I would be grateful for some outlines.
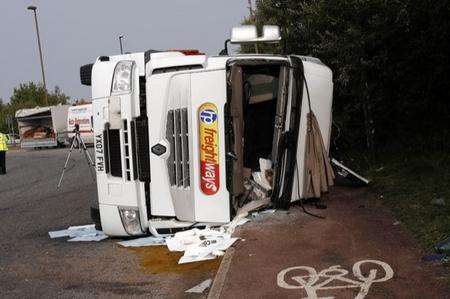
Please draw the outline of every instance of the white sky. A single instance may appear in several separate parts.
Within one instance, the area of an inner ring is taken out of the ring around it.
[[[43,50],[47,88],[52,90],[56,84],[73,99],[90,98],[90,88],[79,84],[79,66],[92,62],[97,56],[117,54],[120,52],[118,37],[121,33],[126,36],[123,41],[124,51],[131,52],[145,51],[149,49],[194,48],[215,56],[223,48],[224,40],[228,38],[231,27],[238,25],[248,13],[248,0],[127,0],[41,0],[0,0],[0,98],[7,103],[14,87],[29,81],[42,82],[33,13],[25,8],[29,5],[36,5],[38,9],[38,19]]]

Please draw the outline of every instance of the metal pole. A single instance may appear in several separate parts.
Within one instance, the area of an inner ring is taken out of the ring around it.
[[[250,17],[253,21],[253,11],[252,4],[252,0],[248,0],[248,6],[250,13]]]
[[[47,105],[48,105],[47,91],[46,84],[44,68],[44,65],[42,51],[40,39],[39,29],[37,17],[37,12],[36,14],[37,7],[35,6],[28,6],[27,10],[31,10],[34,12],[34,16],[36,29],[37,36],[38,46],[39,51],[41,68],[43,84],[45,92],[44,97],[44,104]]]
[[[121,35],[119,36],[120,50],[121,54],[123,54],[123,53],[122,38],[125,36]]]

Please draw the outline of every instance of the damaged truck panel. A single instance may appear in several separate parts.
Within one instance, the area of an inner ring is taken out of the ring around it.
[[[297,168],[294,173],[292,197],[292,202],[305,197],[305,164],[307,124],[307,115],[309,111],[308,102],[308,92],[311,105],[311,109],[314,113],[318,121],[323,138],[325,149],[329,151],[329,143],[331,132],[332,116],[333,84],[331,70],[317,59],[309,58],[311,57],[295,56],[302,60],[304,79],[302,84],[303,88],[300,123],[298,131],[299,133],[297,147]]]

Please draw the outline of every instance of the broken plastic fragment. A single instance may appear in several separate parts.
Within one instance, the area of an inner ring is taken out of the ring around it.
[[[104,232],[98,231],[99,232],[95,235],[90,235],[92,234],[81,236],[75,237],[71,239],[68,240],[68,242],[82,242],[93,241],[97,241],[97,242],[105,239],[109,237],[103,233]]]
[[[188,256],[182,256],[179,261],[178,264],[183,264],[187,263],[203,261],[208,260],[214,259],[217,257],[211,254],[209,255],[204,257]]]
[[[331,162],[334,166],[336,168],[336,172],[340,177],[349,179],[352,182],[354,182],[358,184],[366,185],[370,183],[370,180],[361,176],[338,161],[332,157]]]
[[[68,228],[69,233],[69,237],[73,238],[74,237],[86,236],[88,235],[95,236],[97,233],[98,232],[95,227],[95,223],[90,225],[76,226],[72,226]]]
[[[190,289],[189,289],[184,292],[191,293],[203,293],[206,289],[210,287],[212,282],[212,279],[208,279],[195,286]]]
[[[164,245],[165,243],[165,239],[161,237],[156,237],[150,236],[152,237],[147,237],[130,240],[118,242],[116,243],[118,244],[125,247],[132,247],[151,246],[155,246]]]
[[[65,229],[65,230],[54,231],[50,231],[49,234],[50,238],[57,238],[69,236],[69,230]]]
[[[260,172],[253,172],[252,175],[253,179],[255,182],[266,190],[270,190],[272,189],[272,185],[269,179],[272,174],[271,175],[272,167],[272,161],[267,159],[260,158],[259,161],[260,168]]]
[[[89,224],[91,225],[72,226],[65,230],[53,231],[49,232],[50,238],[70,237],[69,242],[86,241],[100,241],[109,237],[102,232],[95,229],[95,224]]]

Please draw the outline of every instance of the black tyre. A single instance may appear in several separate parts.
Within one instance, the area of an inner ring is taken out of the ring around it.
[[[90,209],[91,219],[94,223],[97,230],[102,230],[100,217],[100,213],[98,208],[91,207]]]

